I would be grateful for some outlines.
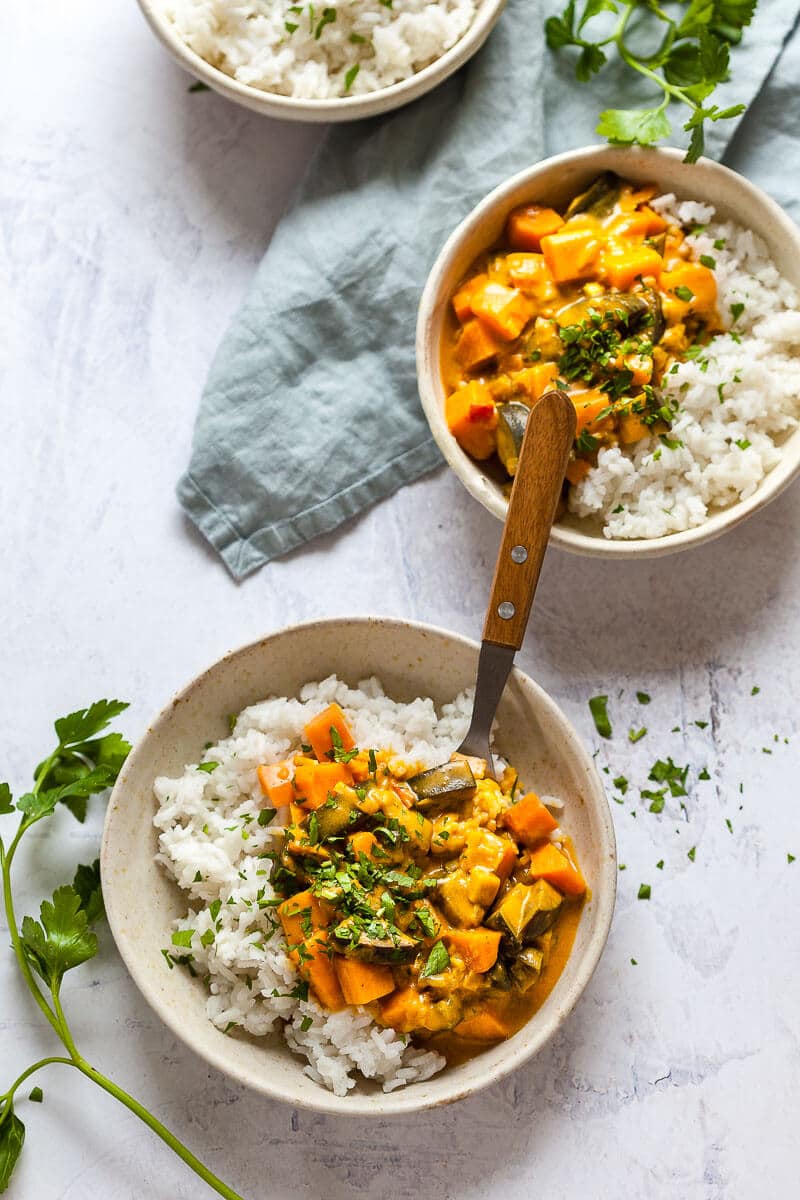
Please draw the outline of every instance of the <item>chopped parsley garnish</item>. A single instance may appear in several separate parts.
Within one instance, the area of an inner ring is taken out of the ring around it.
[[[754,696],[760,693],[760,687],[757,686],[753,686],[751,690],[751,696]]]
[[[358,63],[349,68],[345,75],[344,86],[345,92],[349,91],[359,72],[360,66]]]
[[[192,929],[186,929],[184,930],[179,930],[173,933],[171,939],[172,944],[176,946],[186,948],[191,947],[193,936],[195,931]]]
[[[660,870],[663,870],[664,866],[664,860],[662,859],[656,863],[656,868]]]
[[[745,310],[745,304],[741,302],[737,302],[730,305],[730,311],[734,323],[736,322]]]
[[[211,774],[219,765],[219,763],[214,761],[206,761],[208,762],[201,763],[197,765],[196,770]]]
[[[709,269],[714,270],[716,267],[716,260],[712,256],[705,254],[700,256],[699,260],[701,264]]]
[[[300,1032],[307,1032],[311,1027],[313,1023],[313,1020],[311,1016],[306,1015],[303,1018],[300,1025]]]
[[[695,862],[696,852],[696,847],[693,846],[687,853],[687,857],[691,862]]]
[[[641,704],[649,704],[651,701],[651,697],[648,693],[641,691],[637,691],[636,695],[637,701]]]
[[[628,736],[630,742],[634,744],[643,738],[648,733],[647,727],[643,727],[635,731],[633,728],[629,729]]]
[[[743,451],[751,447],[751,443],[748,439],[744,438],[742,439],[737,439],[735,443],[738,448]]]
[[[612,781],[615,788],[617,788],[624,796],[628,789],[629,783],[627,778],[623,776],[617,776]]]
[[[597,732],[604,738],[610,738],[612,735],[612,728],[607,711],[608,695],[599,695],[591,698],[588,702]]]
[[[707,767],[703,767],[698,774],[698,780],[704,781],[708,781],[711,777]]]
[[[675,295],[681,300],[687,303],[691,301],[694,297],[694,294],[690,288],[685,285],[678,285],[674,290]]]
[[[639,888],[637,896],[638,900],[649,900],[651,897],[651,885],[642,883]]]
[[[442,941],[438,941],[432,947],[427,960],[420,973],[420,978],[427,978],[439,974],[448,968],[450,961],[449,955],[447,949]]]
[[[327,7],[323,9],[322,15],[318,23],[314,32],[314,36],[315,40],[319,40],[323,30],[326,25],[335,22],[337,17],[337,10],[331,7]]]
[[[688,765],[681,767],[674,763],[670,756],[666,761],[658,759],[653,765],[648,776],[650,780],[659,783],[667,783],[672,797],[679,797],[688,795],[685,785],[689,769]]]
[[[796,861],[796,856],[793,854],[789,852],[788,854],[787,852],[787,862],[790,864]]]
[[[431,910],[427,906],[423,906],[415,910],[415,919],[428,937],[435,937],[438,926]]]
[[[359,753],[357,746],[349,750],[345,750],[341,735],[335,726],[331,725],[329,729],[332,745],[332,750],[328,752],[327,757],[333,761],[342,764],[349,764]]]

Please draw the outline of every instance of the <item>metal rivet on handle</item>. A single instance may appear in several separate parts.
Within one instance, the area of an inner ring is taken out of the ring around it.
[[[497,609],[498,615],[505,620],[509,620],[514,616],[516,611],[515,606],[511,601],[505,601],[500,603]]]
[[[513,562],[517,564],[522,564],[527,560],[528,552],[526,548],[522,545],[515,545],[510,552],[510,556]]]

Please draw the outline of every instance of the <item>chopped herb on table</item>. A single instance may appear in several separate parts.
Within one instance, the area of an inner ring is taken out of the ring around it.
[[[642,883],[639,888],[637,896],[638,900],[649,900],[651,897],[651,885]]]
[[[631,743],[635,743],[642,739],[647,733],[647,727],[643,727],[637,730],[630,728],[628,735],[629,740]]]
[[[0,861],[6,917],[13,955],[32,997],[66,1052],[42,1058],[23,1071],[0,1096],[0,1192],[6,1191],[24,1146],[25,1126],[14,1108],[19,1089],[36,1071],[55,1064],[73,1068],[103,1089],[137,1116],[219,1195],[231,1200],[243,1199],[215,1176],[145,1107],[87,1061],[77,1048],[62,1005],[62,983],[67,972],[96,956],[98,944],[93,928],[104,914],[98,862],[78,867],[72,884],[60,887],[40,907],[39,920],[26,916],[18,924],[12,890],[12,866],[20,843],[28,831],[63,805],[82,823],[86,817],[88,797],[104,792],[114,783],[131,747],[118,732],[105,732],[113,720],[129,706],[119,700],[102,700],[55,721],[57,746],[35,769],[33,787],[14,802],[8,783],[0,783],[0,817],[19,814],[19,825],[8,844],[0,836]],[[172,944],[182,948],[190,946],[193,929],[175,932]],[[191,969],[191,954],[177,956],[163,951],[171,969],[176,962]],[[28,1095],[31,1101],[42,1102],[43,1090],[36,1085]]]
[[[741,103],[722,108],[710,100],[718,84],[728,81],[730,49],[739,43],[754,14],[757,0],[695,0],[683,5],[646,3],[636,0],[569,0],[560,15],[549,16],[545,24],[547,44],[554,51],[574,46],[579,52],[574,70],[578,80],[585,83],[604,68],[612,51],[630,71],[642,76],[653,86],[654,105],[647,108],[608,109],[601,113],[597,132],[615,144],[652,145],[670,136],[669,106],[677,102],[690,111],[682,127],[691,135],[686,161],[695,161],[704,151],[704,124],[739,117],[746,108]],[[602,13],[601,24],[593,24]],[[617,15],[612,22],[607,14]]]
[[[612,735],[612,728],[607,711],[607,707],[608,695],[598,695],[589,700],[589,707],[598,733],[605,738],[610,738]]]

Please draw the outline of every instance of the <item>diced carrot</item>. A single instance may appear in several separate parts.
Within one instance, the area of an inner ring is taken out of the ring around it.
[[[295,797],[293,782],[294,770],[294,762],[287,760],[272,764],[265,764],[257,767],[257,774],[262,792],[276,808],[284,807],[292,802]]]
[[[525,368],[514,374],[513,381],[515,385],[520,385],[532,402],[537,401],[553,385],[559,374],[557,362],[541,362]]]
[[[336,956],[333,963],[343,996],[347,1003],[355,1006],[366,1005],[395,991],[395,981],[391,966],[364,962],[355,959]]]
[[[357,861],[362,854],[370,857],[373,848],[377,841],[376,837],[369,831],[362,831],[352,834],[349,838],[352,850]]]
[[[459,953],[468,969],[478,973],[489,971],[494,965],[497,959],[501,933],[483,928],[476,929],[452,929],[445,932],[445,941]]]
[[[507,254],[506,263],[510,282],[524,292],[533,295],[538,301],[547,301],[555,298],[557,290],[543,255],[538,253],[520,253]]]
[[[535,308],[531,301],[515,288],[510,288],[496,282],[488,282],[480,287],[474,289],[471,296],[471,307],[476,317],[480,319],[493,334],[506,341],[511,341],[518,337],[527,323],[535,315]]]
[[[283,901],[276,909],[281,922],[288,945],[292,947],[301,943],[315,930],[325,928],[330,924],[333,913],[331,906],[307,889]]]
[[[459,321],[464,324],[474,313],[470,303],[475,290],[488,282],[488,275],[481,273],[468,280],[453,297],[452,302],[454,310]]]
[[[671,293],[685,305],[685,311],[699,312],[710,314],[714,312],[717,298],[716,278],[712,270],[696,262],[687,262],[675,266],[672,270],[663,272],[660,278],[660,286],[663,291]]]
[[[485,1009],[462,1021],[455,1027],[454,1034],[467,1039],[481,1041],[499,1041],[508,1037],[512,1030],[496,1013],[489,1009]]]
[[[327,762],[331,758],[334,747],[331,730],[335,729],[341,740],[341,748],[346,751],[354,747],[355,741],[342,709],[337,703],[333,703],[305,725],[304,732],[305,739],[320,762]]]
[[[606,278],[613,288],[627,290],[637,278],[650,275],[659,275],[663,267],[663,258],[654,248],[644,245],[623,249],[613,250],[603,256],[603,271]]]
[[[566,478],[570,484],[576,484],[585,479],[591,469],[592,464],[588,460],[577,458],[569,461],[565,473]]]
[[[596,233],[592,228],[582,228],[578,227],[561,231],[542,238],[541,247],[553,279],[558,283],[574,280],[592,278],[596,273],[595,269],[600,246]]]
[[[335,762],[319,762],[297,767],[295,778],[295,786],[299,796],[299,802],[305,809],[315,809],[324,804],[338,783],[352,784],[352,775],[348,765]]]
[[[342,992],[334,965],[337,957],[332,954],[327,934],[324,930],[319,930],[305,941],[301,952],[296,951],[290,955],[297,963],[298,974],[309,983],[321,1005],[331,1011],[337,1011],[343,1008],[346,1002]]]
[[[538,251],[543,237],[555,233],[564,223],[563,219],[554,209],[535,205],[523,205],[513,210],[507,219],[506,234],[509,245],[514,249]]]
[[[529,792],[503,814],[503,823],[513,834],[517,841],[529,847],[549,835],[559,824],[534,792]]]
[[[445,416],[449,428],[464,450],[474,458],[481,460],[491,457],[496,447],[496,428],[498,419],[495,403],[487,387],[477,381],[471,381],[448,396],[445,403]]]
[[[535,879],[542,878],[567,895],[582,895],[586,889],[586,883],[580,871],[559,848],[548,842],[532,852],[528,873]]]
[[[576,438],[584,430],[594,426],[601,414],[609,407],[610,402],[608,394],[597,389],[588,389],[583,392],[570,395],[576,410]]]
[[[474,370],[483,365],[499,354],[503,347],[503,341],[494,335],[482,321],[474,317],[464,325],[456,346],[455,353],[460,364],[466,370]]]

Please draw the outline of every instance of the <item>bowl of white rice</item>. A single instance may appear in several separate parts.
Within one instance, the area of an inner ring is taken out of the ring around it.
[[[138,0],[149,25],[177,62],[205,84],[241,105],[274,118],[315,122],[335,122],[375,116],[417,99],[450,76],[478,51],[499,18],[506,0],[331,0],[321,5],[284,0]]]
[[[775,202],[743,177],[709,159],[688,165],[679,150],[587,147],[548,159],[506,181],[485,198],[450,236],[431,271],[420,304],[417,328],[417,365],[420,396],[431,429],[444,457],[471,494],[502,521],[508,504],[498,479],[463,451],[447,426],[440,351],[451,298],[479,254],[498,242],[508,215],[518,204],[544,204],[560,210],[602,172],[612,172],[636,184],[655,184],[659,193],[651,206],[685,230],[693,259],[715,263],[718,309],[723,326],[698,356],[678,363],[661,385],[677,409],[667,450],[654,438],[601,450],[596,465],[579,485],[570,488],[567,507],[552,529],[552,543],[578,553],[604,557],[659,556],[700,544],[732,528],[780,494],[800,471],[800,231]]]
[[[521,671],[514,670],[500,704],[494,746],[538,793],[563,805],[563,826],[570,831],[589,889],[570,956],[548,998],[517,1034],[466,1061],[447,1065],[442,1056],[375,1022],[366,1008],[327,1013],[297,990],[295,973],[280,942],[260,929],[270,904],[269,828],[256,820],[257,766],[283,756],[300,736],[305,722],[325,704],[340,703],[360,743],[382,746],[431,766],[443,761],[459,743],[468,723],[479,645],[431,626],[378,618],[339,618],[292,627],[226,655],[184,688],[153,722],[131,754],[113,791],[106,818],[101,860],[104,895],[112,934],[136,985],[167,1026],[207,1062],[243,1085],[291,1104],[341,1114],[384,1116],[452,1102],[496,1081],[528,1060],[559,1030],[590,980],[608,936],[616,888],[616,851],[608,803],[592,759],[555,703]]]

